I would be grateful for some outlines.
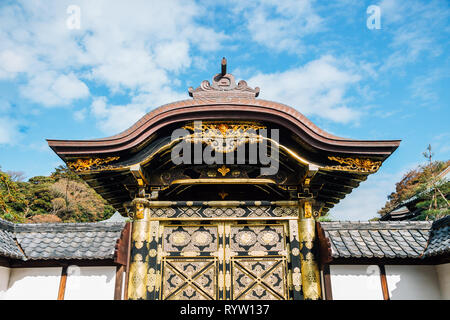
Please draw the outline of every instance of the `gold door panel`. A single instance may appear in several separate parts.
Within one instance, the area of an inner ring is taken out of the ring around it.
[[[162,299],[177,300],[212,300],[218,298],[217,291],[217,259],[213,258],[208,259],[196,258],[175,258],[171,259],[163,259]]]
[[[288,298],[287,290],[286,263],[284,257],[276,257],[272,258],[232,258],[232,300],[279,300]]]
[[[159,227],[158,256],[155,260],[154,268],[159,275],[156,286],[159,290],[154,298],[166,300],[211,300],[215,299],[238,300],[277,300],[292,299],[292,276],[288,271],[292,256],[289,249],[289,241],[288,222],[263,222],[240,223],[236,222],[161,223]]]

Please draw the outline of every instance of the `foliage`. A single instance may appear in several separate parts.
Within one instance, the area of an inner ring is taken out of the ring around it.
[[[332,221],[332,219],[329,213],[328,211],[328,213],[324,215],[319,217],[317,220],[320,222],[328,222]]]
[[[0,170],[0,218],[14,222],[27,223],[56,222],[89,222],[100,221],[108,218],[116,211],[109,205],[91,188],[80,178],[73,172],[65,166],[58,166],[50,176],[38,176],[30,178],[27,182],[22,181],[23,174],[19,172],[7,173]]]
[[[445,216],[450,214],[450,207],[449,202],[447,198],[450,193],[450,181],[441,180],[437,179],[431,179],[431,181],[421,181],[417,189],[419,201],[415,204],[417,208],[421,209],[421,213],[418,218],[420,220],[434,220],[439,219]]]
[[[385,205],[378,213],[382,216],[397,208],[401,203],[415,196],[417,198],[416,203],[417,208],[423,209],[418,219],[423,220],[434,220],[450,213],[447,200],[449,192],[449,182],[435,178],[450,165],[450,160],[448,161],[431,161],[425,165],[421,165],[415,169],[411,170],[404,175],[401,181],[396,184],[396,190],[388,196],[388,200]],[[430,146],[428,151],[431,152]]]

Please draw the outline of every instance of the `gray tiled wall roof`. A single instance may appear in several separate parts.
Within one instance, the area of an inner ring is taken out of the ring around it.
[[[25,257],[21,251],[15,239],[14,234],[14,224],[0,219],[0,255],[9,258],[18,259],[22,259]]]
[[[390,221],[372,221],[370,222],[322,222],[320,223],[330,241],[333,258],[420,258],[426,246],[431,226],[431,222],[421,221],[400,221],[396,222]]]
[[[419,258],[446,254],[450,254],[450,217],[436,221],[432,226],[432,222],[406,221],[342,222],[320,222],[325,234],[330,241],[333,258]],[[114,257],[115,245],[126,222],[71,223],[33,224],[13,224],[0,219],[0,256],[25,260],[58,259],[109,259]]]
[[[54,223],[32,224],[9,224],[9,231],[1,230],[2,233],[7,235],[9,242],[3,243],[3,238],[1,238],[0,248],[2,248],[14,242],[16,252],[22,249],[25,255],[18,256],[6,255],[7,257],[16,258],[24,260],[75,259],[110,259],[114,257],[115,244],[121,233],[125,224],[124,222],[100,222],[96,223]]]
[[[434,222],[431,229],[429,241],[426,249],[424,255],[426,257],[430,257],[440,255],[450,255],[450,215],[443,218]]]

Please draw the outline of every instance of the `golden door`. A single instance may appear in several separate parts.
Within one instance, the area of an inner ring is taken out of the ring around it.
[[[297,236],[298,230],[297,220],[284,221],[188,222],[162,222],[158,224],[158,239],[150,253],[149,266],[149,282],[150,299],[176,300],[272,300],[301,299],[300,264]]]

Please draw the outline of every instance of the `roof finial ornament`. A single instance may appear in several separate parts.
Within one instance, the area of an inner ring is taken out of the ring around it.
[[[221,63],[221,73],[222,77],[226,75],[227,71],[226,73],[227,69],[227,61],[225,57],[223,57]]]
[[[221,73],[215,75],[213,78],[212,84],[205,79],[198,88],[194,89],[191,87],[188,89],[189,95],[195,99],[220,100],[229,100],[234,98],[253,99],[258,96],[260,91],[259,86],[253,89],[247,85],[246,81],[242,80],[236,85],[234,75],[227,73],[227,61],[224,56],[221,61]]]

